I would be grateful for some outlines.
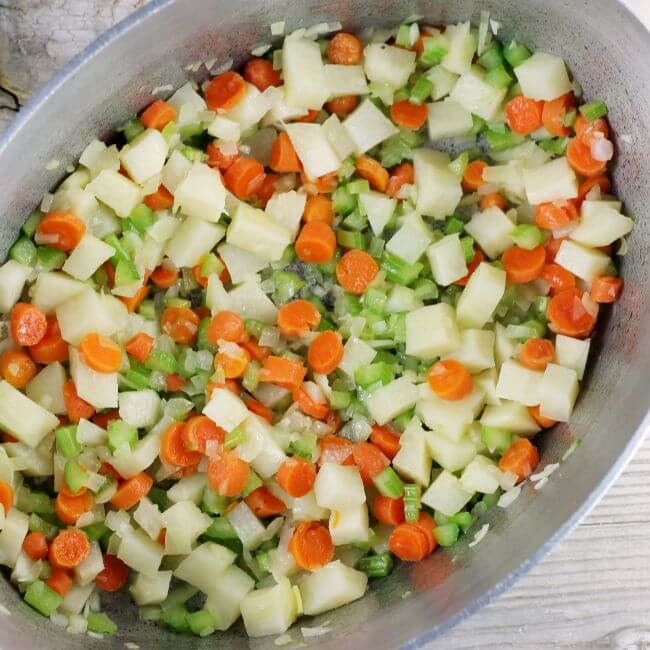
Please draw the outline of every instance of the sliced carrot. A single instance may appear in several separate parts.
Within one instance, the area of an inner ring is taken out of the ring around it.
[[[388,184],[386,190],[385,189],[387,195],[392,198],[396,196],[405,184],[414,184],[414,169],[412,164],[408,162],[404,162],[393,168],[390,174]]]
[[[119,296],[119,298],[126,306],[128,311],[131,313],[135,312],[138,307],[147,296],[149,292],[150,288],[148,285],[143,285],[134,295],[129,297],[125,296]]]
[[[265,518],[278,515],[284,512],[287,508],[284,502],[269,491],[266,487],[262,486],[251,492],[245,499],[246,503],[256,516],[261,518]]]
[[[549,428],[555,425],[557,422],[554,420],[541,415],[540,410],[540,405],[533,406],[527,407],[528,411],[530,414],[542,428]]]
[[[59,486],[58,493],[64,496],[69,497],[75,497],[85,495],[88,491],[87,487],[82,486],[75,492],[72,491],[65,480],[65,478],[62,478]]]
[[[141,363],[146,362],[154,346],[154,338],[144,332],[140,332],[130,339],[125,345],[126,352],[132,357]]]
[[[432,391],[440,398],[451,401],[455,401],[463,399],[471,392],[473,385],[473,381],[471,375],[465,366],[461,363],[453,359],[444,359],[433,364],[428,373],[428,384]]]
[[[153,485],[153,479],[145,472],[143,471],[135,476],[126,480],[120,484],[115,494],[111,497],[110,502],[115,508],[122,510],[128,510],[132,508],[144,497],[148,494]]]
[[[241,156],[224,172],[224,182],[228,190],[234,194],[240,199],[245,200],[255,195],[262,185],[265,178],[264,166],[258,161],[252,158]]]
[[[128,566],[116,556],[111,554],[104,554],[103,559],[104,569],[96,576],[95,583],[98,589],[111,593],[117,592],[123,588],[127,583],[129,572]]]
[[[199,317],[190,308],[184,307],[167,307],[164,311],[161,318],[161,328],[163,332],[171,337],[175,342],[183,344],[190,344],[194,342],[196,338],[200,321]]]
[[[184,443],[183,431],[184,427],[184,422],[175,422],[166,429],[162,435],[160,443],[160,457],[166,464],[178,467],[189,467],[201,461],[202,453],[190,450]]]
[[[508,102],[505,107],[506,122],[515,133],[522,135],[527,135],[539,129],[542,125],[542,120],[543,102],[533,100],[522,95],[518,95]]]
[[[315,109],[309,109],[306,115],[298,117],[293,120],[294,122],[305,123],[312,123],[318,118],[319,111]]]
[[[245,336],[244,320],[236,313],[228,310],[222,310],[213,316],[207,329],[206,334],[209,341],[212,345],[217,345],[219,340],[223,340],[233,342],[241,342]]]
[[[494,192],[483,195],[480,200],[479,206],[481,211],[487,210],[492,207],[499,207],[502,211],[505,207],[505,200],[503,196],[498,193]]]
[[[110,422],[114,420],[120,419],[119,412],[117,409],[111,411],[107,411],[100,413],[95,414],[92,418],[93,423],[102,428],[107,429]],[[119,475],[116,477],[119,478]]]
[[[274,171],[283,173],[300,172],[302,168],[300,161],[289,137],[286,132],[279,133],[272,146],[269,159],[269,167]]]
[[[0,506],[2,504],[4,511],[5,516],[13,506],[14,494],[13,489],[10,484],[3,480],[0,480]]]
[[[404,506],[402,498],[392,498],[381,495],[375,497],[372,506],[372,513],[374,517],[379,523],[387,525],[395,526],[404,522]]]
[[[394,123],[403,128],[411,130],[418,130],[427,122],[428,110],[426,104],[414,104],[407,100],[396,102],[390,106],[390,115]]]
[[[340,32],[333,37],[329,44],[327,52],[327,58],[330,63],[346,65],[355,65],[360,63],[363,53],[363,44],[359,38],[350,33]]]
[[[68,343],[62,339],[59,325],[55,315],[47,316],[47,323],[45,335],[37,344],[29,347],[29,353],[35,362],[41,364],[49,364],[57,361],[64,362],[68,360]]]
[[[507,281],[511,284],[521,284],[533,281],[541,275],[546,259],[546,252],[544,246],[539,246],[531,250],[526,249],[515,246],[505,251],[502,257],[502,262],[506,273]]]
[[[623,279],[609,276],[596,276],[593,280],[589,295],[592,300],[597,303],[612,303],[619,299],[623,289]]]
[[[208,465],[208,481],[211,487],[220,495],[226,497],[232,497],[236,496],[242,492],[248,480],[250,472],[250,468],[248,464],[240,458],[233,452],[227,451],[223,451],[218,457],[210,459]]]
[[[577,118],[573,126],[575,132],[577,137],[582,140],[585,144],[590,145],[597,136],[596,134],[602,134],[603,137],[608,138],[609,134],[609,128],[606,119],[602,118],[598,118],[594,120],[588,121],[582,114],[578,114]]]
[[[400,437],[392,432],[387,427],[376,425],[373,425],[370,437],[370,441],[378,447],[379,447],[386,457],[392,460],[400,450]]]
[[[207,163],[210,167],[225,171],[238,159],[240,154],[238,150],[230,154],[224,154],[223,151],[217,142],[213,141],[207,144],[206,152],[208,157],[207,159]]]
[[[248,410],[266,420],[269,424],[273,424],[273,412],[266,406],[257,400],[253,398],[248,396],[244,396],[243,400]]]
[[[321,194],[308,196],[302,218],[305,223],[316,222],[321,222],[331,226],[334,219],[334,212],[332,200],[328,197]]]
[[[73,585],[73,580],[68,571],[60,568],[52,567],[51,576],[46,580],[45,584],[61,596],[65,597]]]
[[[47,329],[47,320],[43,311],[34,305],[29,303],[19,302],[13,308],[11,312],[10,323],[10,330],[12,338],[15,344],[19,346],[30,346],[37,345],[45,336]]]
[[[589,335],[595,326],[597,317],[586,309],[583,302],[583,292],[576,288],[572,288],[559,292],[551,299],[548,309],[549,326],[552,331],[558,334],[579,338],[583,338]]]
[[[353,450],[353,455],[354,461],[358,468],[364,485],[372,485],[372,478],[380,473],[390,464],[389,460],[377,445],[369,442],[359,442],[354,445]]]
[[[304,387],[299,387],[293,390],[292,396],[293,400],[297,403],[300,410],[304,413],[312,417],[323,421],[327,416],[329,412],[329,408],[327,402],[316,402],[307,391]]]
[[[87,535],[79,529],[71,528],[60,531],[50,544],[49,551],[49,558],[50,564],[54,567],[62,569],[71,569],[77,567],[90,556],[91,547]]]
[[[308,178],[303,169],[300,173],[300,177],[303,184],[309,188],[308,193],[320,193],[322,194],[331,193],[338,187],[338,176],[336,172],[324,175],[316,179],[312,179]]]
[[[299,498],[310,492],[313,487],[316,477],[316,468],[314,464],[303,458],[297,457],[289,457],[280,467],[276,476],[276,480],[281,489],[294,498]]]
[[[353,249],[346,252],[339,261],[336,267],[336,274],[338,282],[342,288],[354,294],[360,295],[364,293],[367,288],[374,279],[379,271],[379,267],[375,260],[367,253],[358,249]]]
[[[83,360],[89,367],[98,372],[105,373],[113,373],[118,371],[121,365],[122,359],[122,351],[120,346],[111,339],[97,333],[89,333],[84,336],[80,342],[79,347]]]
[[[315,328],[319,325],[321,319],[320,314],[312,302],[302,299],[297,299],[282,306],[278,311],[277,320],[278,327],[283,335],[289,338],[295,338]]]
[[[561,230],[578,218],[577,210],[574,204],[568,201],[560,201],[556,202],[539,204],[535,210],[535,223],[541,228],[552,230]]]
[[[606,162],[596,160],[592,157],[590,146],[579,137],[575,137],[570,140],[566,150],[567,159],[570,165],[577,173],[588,177],[599,176],[603,174],[606,168]]]
[[[609,193],[611,189],[611,181],[607,176],[603,175],[591,177],[581,182],[579,188],[577,201],[581,204],[585,199],[590,190],[597,185],[599,186],[601,193]]]
[[[257,191],[256,196],[262,208],[265,208],[269,200],[270,200],[277,190],[276,185],[283,177],[278,174],[272,173],[267,173],[262,184]]]
[[[314,221],[304,224],[295,242],[295,251],[298,258],[303,262],[316,264],[329,262],[333,258],[337,245],[335,232],[328,224],[318,221]]]
[[[176,119],[177,114],[175,108],[163,100],[158,99],[151,103],[143,112],[139,119],[146,128],[161,130],[170,122]]]
[[[539,461],[539,456],[537,448],[526,438],[520,438],[513,443],[508,450],[504,453],[499,462],[499,468],[505,472],[507,471],[517,475],[520,482],[531,474]]]
[[[542,122],[544,127],[555,137],[565,137],[570,133],[570,129],[564,125],[564,119],[568,111],[575,106],[575,98],[572,92],[553,100],[544,102],[542,113]]]
[[[343,465],[354,465],[353,448],[353,444],[348,440],[336,435],[328,435],[318,440],[320,452],[318,463],[321,465],[325,463],[333,463]]]
[[[93,504],[93,500],[89,493],[87,491],[75,496],[70,496],[61,492],[57,495],[54,508],[57,516],[64,524],[74,525],[79,517],[86,512],[91,511]]]
[[[111,464],[104,461],[102,462],[98,471],[99,474],[110,477],[118,481],[122,481],[122,476],[117,471]],[[114,419],[119,419],[118,417]],[[106,428],[105,426],[101,428]]]
[[[426,534],[423,529],[415,524],[407,523],[400,523],[392,532],[389,538],[389,549],[395,556],[404,561],[412,562],[416,562],[420,561],[429,555],[430,544]]]
[[[488,165],[484,161],[478,160],[474,160],[468,164],[463,175],[462,185],[465,190],[472,192],[477,190],[484,183],[483,176],[483,171]]]
[[[0,356],[0,375],[10,384],[16,388],[21,389],[25,388],[30,381],[37,375],[37,369],[36,365],[30,356],[21,349],[6,349]]]
[[[573,273],[554,263],[550,263],[545,265],[542,271],[541,278],[548,283],[551,288],[551,293],[554,294],[558,292],[573,288],[576,286],[576,278]]]
[[[179,273],[177,269],[162,266],[158,266],[152,273],[150,277],[151,281],[159,288],[167,289],[175,284],[179,277]]]
[[[202,454],[206,453],[208,441],[215,441],[220,444],[224,443],[226,434],[225,431],[206,416],[202,415],[197,415],[190,418],[184,422],[181,431],[181,437],[182,443],[187,450],[200,452]]]
[[[233,379],[242,377],[247,367],[250,360],[248,353],[244,348],[237,346],[239,351],[235,354],[221,352],[215,355],[215,368],[220,367],[223,371],[227,379]]]
[[[78,396],[73,380],[69,380],[64,384],[63,391],[64,400],[68,417],[71,422],[77,422],[81,419],[89,419],[95,414],[95,408],[84,400]]]
[[[429,544],[429,553],[433,552],[437,546],[437,542],[435,536],[435,522],[432,516],[426,512],[422,511],[419,513],[418,521],[414,524],[424,532]]]
[[[376,190],[381,192],[385,192],[387,188],[389,180],[389,173],[378,161],[368,156],[359,156],[355,162],[355,166],[357,175],[368,181],[371,187]]]
[[[303,364],[283,357],[273,356],[269,356],[264,360],[263,367],[259,375],[259,381],[273,383],[292,390],[301,384],[306,374],[307,370]]]
[[[328,434],[336,434],[340,430],[341,426],[341,418],[338,411],[330,410],[325,420],[325,423],[328,427]]]
[[[479,248],[474,248],[474,257],[467,265],[468,272],[464,277],[454,282],[454,285],[465,286],[476,269],[482,262],[486,259],[484,254]]]
[[[343,349],[342,338],[340,334],[332,330],[326,330],[318,335],[312,342],[309,348],[307,356],[308,363],[315,372],[322,374],[329,374],[334,371],[340,362],[343,356]]]
[[[254,338],[250,337],[246,340],[241,341],[240,344],[248,353],[251,358],[261,362],[271,354],[271,349],[266,346],[260,346]]]
[[[163,210],[171,208],[174,202],[174,197],[164,185],[160,184],[156,191],[145,196],[143,200],[144,204],[153,210]]]
[[[75,248],[81,240],[86,230],[86,225],[83,220],[69,211],[62,210],[58,211],[48,212],[39,223],[36,230],[36,242],[65,251],[69,251]]]
[[[205,89],[204,95],[208,108],[213,111],[219,109],[228,110],[233,108],[243,100],[247,92],[247,87],[246,82],[242,76],[233,71],[226,71],[211,79]]]
[[[332,99],[325,104],[325,108],[331,113],[341,116],[345,116],[353,111],[356,107],[358,103],[358,98],[354,95],[347,95],[338,97]]]
[[[256,57],[248,60],[244,68],[243,75],[244,79],[263,92],[263,91],[272,86],[280,86],[282,82],[280,76],[279,70],[275,70],[271,61],[263,58]]]
[[[166,392],[176,392],[181,391],[186,387],[187,381],[182,377],[176,373],[169,373],[165,378],[165,384]]]
[[[525,342],[522,347],[519,354],[519,360],[524,366],[533,370],[545,370],[548,364],[553,361],[555,354],[555,349],[553,343],[547,339],[532,337]]]
[[[300,568],[309,571],[313,571],[327,564],[332,560],[334,553],[334,546],[329,531],[325,526],[318,522],[302,522],[297,525],[287,548]]]

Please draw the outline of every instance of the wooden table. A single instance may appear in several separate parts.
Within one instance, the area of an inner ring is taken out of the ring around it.
[[[537,567],[510,590],[433,645],[445,649],[478,648],[484,649],[595,648],[643,649],[650,646],[650,499],[650,443],[648,439],[621,476],[586,520]],[[0,82],[23,100],[72,56],[113,24],[143,4],[147,0],[4,0],[0,5]],[[629,6],[650,23],[650,0],[626,0]],[[0,131],[14,115],[8,110],[0,110]],[[11,96],[0,94],[0,106],[13,103]]]

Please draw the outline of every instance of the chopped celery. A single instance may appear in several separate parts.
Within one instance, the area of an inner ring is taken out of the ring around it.
[[[487,70],[492,70],[492,69],[503,65],[504,60],[501,43],[497,40],[493,38],[478,60],[478,64]]]
[[[373,482],[378,491],[383,495],[392,498],[398,498],[402,496],[404,489],[404,485],[401,479],[392,467],[388,466],[378,474],[372,477]]]
[[[163,610],[160,619],[162,622],[176,632],[186,632],[190,630],[188,620],[189,612],[187,608],[184,604],[176,604]]]
[[[137,389],[143,389],[149,386],[150,373],[142,370],[128,369],[124,374],[123,378]]]
[[[388,328],[389,334],[393,339],[395,343],[404,343],[406,340],[406,325],[405,321],[406,313],[400,313],[398,314],[391,314],[388,321]]]
[[[512,435],[507,431],[493,427],[483,426],[481,430],[481,439],[491,453],[503,454],[510,446],[512,441]]]
[[[246,498],[249,494],[263,485],[262,481],[258,474],[251,469],[249,472],[247,482],[242,492],[242,497]]]
[[[21,236],[13,245],[10,249],[9,254],[10,258],[25,266],[32,266],[36,259],[37,249],[33,242],[28,237]]]
[[[411,49],[419,37],[419,27],[417,23],[405,23],[399,26],[395,41],[397,46]]]
[[[202,609],[191,613],[186,616],[186,620],[192,633],[197,636],[204,637],[209,635],[215,632],[215,621],[211,613],[207,609]]]
[[[292,299],[306,283],[294,272],[282,271],[274,271],[271,277],[275,285],[273,296],[274,300],[277,304],[283,304]]]
[[[151,320],[155,320],[156,318],[155,304],[153,300],[146,299],[142,301],[139,306],[137,310],[138,313],[145,318]]]
[[[417,522],[418,520],[421,508],[421,503],[420,499],[421,495],[421,488],[419,484],[408,484],[404,486],[403,495],[404,511],[405,521],[412,523]]]
[[[360,559],[357,565],[358,569],[370,577],[386,577],[391,573],[394,565],[394,561],[390,552],[387,551],[376,555],[367,556]]]
[[[132,284],[138,281],[140,278],[139,274],[133,262],[129,261],[119,260],[115,266],[115,286],[119,287]]]
[[[478,136],[482,131],[486,125],[486,121],[478,116],[472,114],[472,119],[473,125],[468,134],[469,137],[474,138]],[[470,155],[470,159],[475,159],[475,156]],[[468,155],[470,152],[468,150]],[[480,157],[480,150],[479,155]]]
[[[90,612],[87,616],[88,631],[104,634],[113,635],[117,633],[118,627],[104,612]]]
[[[345,408],[349,406],[351,401],[352,395],[349,391],[335,391],[333,390],[330,397],[330,407],[335,410],[340,410]]]
[[[371,287],[369,287],[364,294],[363,301],[364,306],[372,310],[380,313],[383,312],[387,299],[386,293],[384,291]]]
[[[420,105],[430,98],[433,90],[433,83],[426,77],[422,76],[414,83],[410,90],[410,94],[409,101],[414,104]]]
[[[514,242],[518,246],[527,250],[531,250],[539,246],[543,241],[543,235],[541,231],[537,226],[530,224],[519,224],[509,234],[509,236]]]
[[[339,318],[348,314],[354,316],[358,315],[361,311],[361,304],[360,300],[357,296],[350,293],[343,293],[335,299],[334,310],[335,316],[339,317]]]
[[[292,455],[301,457],[311,461],[315,457],[318,441],[316,435],[312,433],[305,433],[299,438],[291,443],[289,450]]]
[[[113,451],[127,444],[132,448],[138,440],[138,435],[137,428],[124,422],[123,420],[117,419],[109,422],[107,432],[109,448]]]
[[[30,513],[28,526],[30,532],[40,532],[44,533],[47,539],[50,540],[54,538],[58,533],[58,527],[55,525],[47,521],[35,513]]]
[[[419,57],[419,63],[425,67],[431,67],[440,63],[448,53],[449,47],[449,39],[441,33],[440,35],[426,36],[422,39],[423,47]]]
[[[27,587],[24,596],[25,602],[44,616],[49,617],[58,607],[63,602],[63,597],[56,592],[40,580],[36,580]]]
[[[143,233],[154,223],[154,215],[152,210],[146,204],[138,204],[132,211],[129,216],[128,219],[133,225],[138,232]]]
[[[606,116],[608,112],[605,102],[601,100],[593,100],[579,107],[579,111],[588,122]]]
[[[185,378],[189,378],[197,372],[197,353],[191,348],[187,347],[183,347],[180,352],[177,359],[177,368],[176,372],[181,376]]]
[[[416,132],[403,129],[399,133],[390,137],[382,143],[380,150],[380,161],[383,167],[392,167],[398,164],[404,160],[410,160],[412,157],[412,150],[422,143],[422,137]]]
[[[565,127],[573,127],[577,118],[578,113],[575,108],[566,112],[562,122]]]
[[[358,179],[351,181],[347,184],[346,188],[349,193],[353,195],[357,195],[361,193],[368,192],[370,191],[370,186],[368,181],[364,179]]]
[[[511,148],[519,144],[524,141],[523,137],[513,132],[506,127],[500,132],[489,126],[485,131],[485,135],[488,146],[494,152],[500,152]]]
[[[239,539],[235,530],[224,516],[218,516],[213,519],[211,524],[204,534],[208,537],[215,540],[235,540]]]
[[[434,533],[436,540],[441,547],[445,547],[453,545],[457,541],[460,530],[459,526],[455,523],[450,522],[435,527]]]
[[[66,484],[72,493],[75,494],[79,493],[85,486],[88,478],[88,471],[84,468],[76,461],[71,459],[66,462],[64,472]]]
[[[376,382],[380,382],[384,385],[390,383],[394,377],[394,373],[389,365],[380,362],[358,367],[355,371],[355,380],[356,384],[362,387],[367,387]]]
[[[66,425],[55,430],[55,436],[58,451],[66,458],[72,458],[80,453],[83,449],[83,445],[77,441],[76,435],[77,425]]]
[[[38,246],[36,252],[37,265],[45,271],[53,271],[62,268],[66,260],[66,255],[63,251],[45,246]]]
[[[151,352],[145,363],[146,368],[150,370],[159,370],[166,373],[172,373],[176,372],[177,364],[175,357],[169,353],[162,350],[153,349]]]
[[[204,130],[200,123],[191,123],[180,126],[179,131],[181,138],[184,142],[192,137],[202,133]]]
[[[247,435],[244,429],[240,427],[238,427],[227,433],[225,440],[224,445],[226,449],[232,449],[244,443],[247,439]]]
[[[94,522],[94,523],[87,526],[82,529],[86,534],[92,541],[98,541],[107,535],[106,534],[111,532],[110,530],[103,521]]]
[[[203,510],[211,514],[219,515],[225,512],[229,502],[227,498],[220,495],[208,485],[204,489],[201,505]]]
[[[344,248],[351,249],[357,249],[364,250],[366,247],[366,240],[363,233],[356,231],[337,230],[337,243]]]
[[[191,301],[187,299],[171,296],[173,297],[166,297],[164,301],[165,308],[166,307],[187,308],[191,308]]]
[[[450,171],[458,176],[462,176],[469,162],[469,155],[465,150],[456,158],[448,164],[448,168]]]
[[[210,325],[211,321],[211,317],[206,317],[200,320],[197,335],[197,340],[196,345],[199,350],[207,350],[212,353],[216,353],[217,348],[211,344],[208,338],[207,331]]]
[[[31,491],[26,485],[22,485],[16,490],[15,497],[15,504],[18,509],[26,513],[52,514],[54,511],[50,497],[43,492]]]
[[[186,158],[192,162],[203,162],[206,158],[206,154],[201,150],[192,146],[187,145],[183,145],[178,149]]]
[[[460,238],[460,242],[465,258],[466,262],[471,262],[474,258],[475,253],[474,248],[474,238],[467,236]]]
[[[424,301],[437,299],[439,295],[439,291],[437,285],[431,279],[419,278],[414,285],[415,295],[416,299]]]
[[[262,366],[259,362],[254,360],[249,362],[242,378],[242,385],[247,391],[251,392],[257,389],[259,381],[259,374]]]
[[[560,156],[564,154],[570,138],[564,137],[559,137],[557,138],[545,138],[538,141],[538,145],[544,150],[551,154]]]
[[[124,246],[122,241],[113,233],[105,237],[104,241],[108,244],[115,250],[115,254],[112,256],[111,260],[115,266],[120,260],[127,262],[132,262],[131,257],[128,252]]]
[[[159,507],[161,511],[166,510],[169,505],[169,501],[166,494],[166,491],[160,488],[153,486],[148,494],[148,498],[155,504]]]
[[[543,337],[546,330],[546,326],[538,321],[530,320],[520,324],[509,324],[506,328],[506,335],[510,338],[518,339],[520,342],[524,342],[530,338],[539,337]]]
[[[118,131],[122,132],[127,142],[130,142],[141,133],[146,129],[139,119],[134,117],[130,119],[119,127],[118,126]]]
[[[37,210],[29,216],[23,225],[21,229],[24,234],[29,238],[33,238],[37,228],[43,216]]]
[[[354,210],[343,220],[342,225],[345,227],[354,231],[359,231],[363,230],[367,227],[368,223],[367,217],[358,210]]]
[[[272,569],[272,557],[270,551],[262,551],[255,554],[255,559],[257,562],[260,570],[265,573],[270,573]]]
[[[507,285],[503,295],[496,309],[496,315],[502,319],[508,312],[515,304],[518,298],[516,287],[512,285]]]
[[[466,511],[461,511],[450,517],[451,521],[459,526],[464,534],[472,525],[473,519],[470,513]]]
[[[461,234],[464,230],[464,224],[461,220],[456,217],[451,217],[447,218],[443,231],[445,235],[456,234]]]
[[[384,252],[385,244],[385,240],[379,237],[372,236],[368,246],[367,252],[374,258],[380,258]]]
[[[212,274],[221,274],[225,267],[222,261],[213,253],[210,253],[204,257],[201,263],[200,270],[201,277],[208,277]]]
[[[485,82],[497,88],[506,88],[513,82],[513,78],[502,64],[493,68],[486,73],[484,79]]]
[[[414,409],[410,409],[403,413],[396,418],[392,422],[393,426],[400,431],[404,431],[412,419],[414,414]]]
[[[248,333],[257,339],[261,336],[262,332],[267,325],[263,322],[251,319],[246,319],[244,322],[245,328]]]
[[[536,298],[532,306],[535,315],[537,320],[541,322],[546,323],[548,318],[547,313],[550,302],[550,298],[547,296],[540,296]]]
[[[394,93],[393,98],[393,102],[399,102],[409,100],[410,94],[409,88],[405,86],[405,87],[399,89]]]
[[[98,268],[95,272],[92,277],[93,281],[97,284],[102,288],[107,288],[109,281],[108,274],[103,266]]]
[[[346,215],[351,213],[356,208],[357,202],[355,196],[349,192],[345,185],[335,190],[332,195],[333,209],[336,214]]]
[[[531,52],[522,44],[518,43],[513,39],[503,50],[503,55],[510,66],[514,68],[522,63],[531,56]]]
[[[381,267],[385,272],[388,280],[401,285],[407,285],[413,282],[419,275],[424,267],[422,263],[417,262],[413,264],[409,264],[398,257],[385,251],[381,259]]]

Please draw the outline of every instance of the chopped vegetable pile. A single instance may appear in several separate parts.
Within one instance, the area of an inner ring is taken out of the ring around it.
[[[617,301],[623,288],[611,252],[634,225],[611,192],[606,166],[613,154],[604,101],[584,101],[562,58],[495,38],[484,15],[478,31],[465,22],[439,29],[414,22],[360,37],[342,32],[326,37],[322,29],[298,30],[237,71],[222,71],[198,88],[190,82],[119,127],[120,145],[91,142],[76,168],[27,220],[0,273],[0,496],[0,560],[29,605],[74,633],[115,634],[117,625],[101,610],[100,593],[128,589],[143,618],[201,637],[230,627],[241,617],[250,637],[284,633],[301,614],[315,615],[359,599],[370,580],[389,576],[397,559],[416,563],[471,530],[476,545],[488,528],[474,525],[503,492],[518,490],[540,460],[533,438],[542,429],[571,418],[601,304]],[[452,140],[454,159],[441,149]]]

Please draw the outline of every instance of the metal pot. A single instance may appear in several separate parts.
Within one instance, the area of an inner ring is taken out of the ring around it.
[[[150,101],[154,87],[181,84],[187,75],[186,66],[197,61],[245,60],[254,44],[270,40],[270,23],[285,19],[288,30],[321,22],[340,20],[346,29],[393,25],[414,12],[424,15],[431,24],[475,18],[483,8],[502,24],[499,34],[563,56],[590,98],[606,98],[616,139],[619,159],[614,171],[615,189],[637,221],[622,268],[627,286],[621,302],[609,311],[593,344],[589,370],[583,393],[571,422],[539,436],[543,465],[558,461],[575,438],[584,441],[540,492],[529,485],[509,509],[494,508],[479,525],[490,523],[490,533],[474,548],[468,546],[472,533],[450,550],[438,552],[420,564],[400,566],[389,579],[375,582],[364,599],[309,621],[307,626],[331,622],[332,633],[310,640],[310,646],[391,648],[404,645],[418,647],[437,636],[500,593],[538,561],[589,511],[620,471],[641,440],[648,421],[648,386],[650,382],[650,346],[644,343],[650,333],[650,303],[647,259],[650,225],[643,217],[650,202],[650,186],[644,176],[649,167],[650,91],[646,64],[650,57],[650,38],[645,28],[616,0],[483,0],[438,0],[434,2],[395,0],[249,0],[241,3],[222,0],[155,0],[107,33],[59,73],[29,104],[0,141],[0,259],[4,257],[26,216],[53,187],[93,137],[106,137],[119,124]],[[12,615],[0,613],[0,648],[123,648],[126,641],[137,642],[141,648],[208,647],[275,647],[272,639],[247,639],[238,625],[217,640],[175,636],[160,627],[139,622],[135,607],[104,595],[104,602],[121,627],[118,638],[101,641],[66,634],[27,607],[7,580],[0,582],[0,602]],[[52,159],[60,162],[58,170],[49,170]]]

